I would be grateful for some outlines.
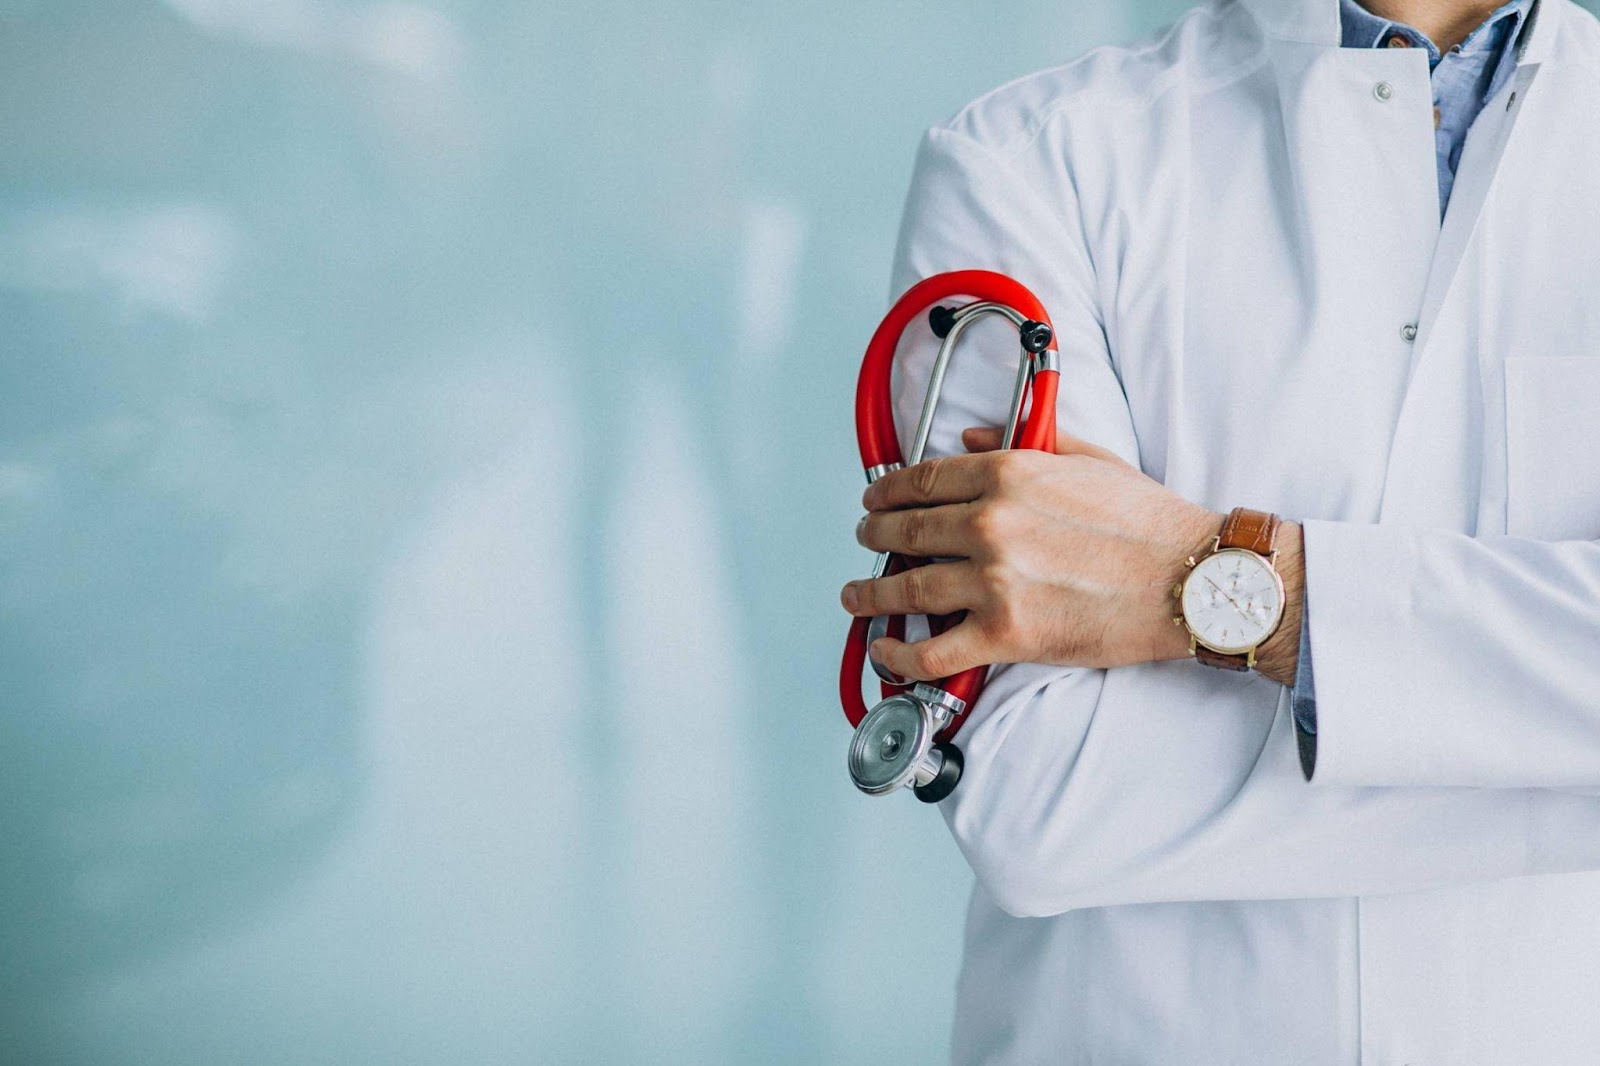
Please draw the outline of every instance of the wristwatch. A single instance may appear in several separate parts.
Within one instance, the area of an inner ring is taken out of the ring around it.
[[[1206,666],[1243,672],[1254,668],[1257,648],[1275,632],[1284,614],[1285,594],[1282,579],[1275,569],[1277,532],[1281,523],[1277,515],[1236,507],[1227,517],[1208,555],[1187,558],[1188,576],[1172,590],[1181,611],[1174,619],[1189,629],[1191,654]]]

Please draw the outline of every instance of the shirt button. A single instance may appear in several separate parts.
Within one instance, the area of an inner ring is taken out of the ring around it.
[[[1374,96],[1380,101],[1386,101],[1390,100],[1393,94],[1393,89],[1391,84],[1386,81],[1381,81],[1376,83],[1373,89]]]
[[[1417,336],[1418,330],[1416,325],[1409,323],[1401,327],[1400,334],[1403,341],[1408,344],[1413,343]]]

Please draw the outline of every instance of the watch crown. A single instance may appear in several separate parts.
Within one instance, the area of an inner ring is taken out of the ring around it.
[[[1183,586],[1182,583],[1175,583],[1172,588],[1172,596],[1175,598],[1181,598]]]

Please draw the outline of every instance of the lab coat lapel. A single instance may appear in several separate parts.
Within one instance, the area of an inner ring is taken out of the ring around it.
[[[1427,351],[1432,327],[1446,301],[1477,227],[1487,195],[1500,171],[1520,110],[1514,102],[1525,100],[1538,68],[1521,67],[1506,87],[1488,103],[1470,131],[1459,163],[1456,181],[1435,254],[1419,318],[1416,368]]]
[[[1433,257],[1418,316],[1416,341],[1386,473],[1380,521],[1476,533],[1484,467],[1486,407],[1501,400],[1493,367],[1484,372],[1479,359],[1474,261],[1481,254],[1480,221],[1493,187],[1506,170],[1515,171],[1515,128],[1528,101],[1555,26],[1550,4],[1537,3],[1522,40],[1521,62],[1513,78],[1489,101],[1471,129],[1460,160],[1454,190]],[[1497,360],[1502,353],[1482,353],[1482,358]]]
[[[1516,121],[1530,96],[1530,90],[1550,46],[1560,10],[1544,0],[1535,0],[1514,44],[1518,65],[1514,76],[1485,107],[1469,133],[1458,168],[1458,174],[1419,319],[1418,358],[1426,351],[1432,325],[1450,292],[1463,257],[1477,229],[1487,195],[1501,169]]]
[[[1421,55],[1390,51],[1345,49],[1279,42],[1271,46],[1278,87],[1285,145],[1298,213],[1299,262],[1315,282],[1306,296],[1333,319],[1347,313],[1375,289],[1406,291],[1419,301],[1438,233],[1437,195],[1431,125],[1418,107],[1402,107],[1400,101],[1430,94],[1426,64]],[[1311,329],[1338,330],[1339,321],[1312,319]]]

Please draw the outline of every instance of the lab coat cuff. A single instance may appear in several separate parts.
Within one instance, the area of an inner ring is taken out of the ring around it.
[[[1307,604],[1315,602],[1317,623],[1314,706],[1315,784],[1362,786],[1407,780],[1415,775],[1419,761],[1428,759],[1427,737],[1434,724],[1429,718],[1434,709],[1406,663],[1407,636],[1415,627],[1415,593],[1419,559],[1416,538],[1407,531],[1393,527],[1312,520],[1303,523]]]

